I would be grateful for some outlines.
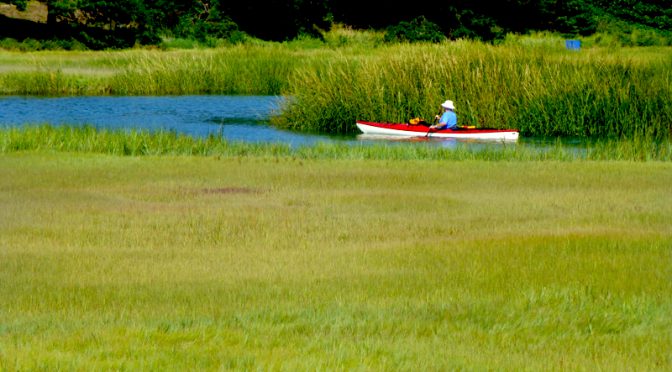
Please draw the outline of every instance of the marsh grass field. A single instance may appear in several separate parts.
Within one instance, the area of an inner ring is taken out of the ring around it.
[[[47,151],[89,153],[126,156],[169,155],[182,155],[228,157],[250,156],[261,157],[334,160],[338,159],[365,160],[459,160],[518,161],[543,160],[566,161],[585,160],[672,161],[672,141],[652,141],[640,138],[630,139],[606,139],[592,142],[586,141],[580,146],[569,146],[561,139],[543,149],[534,144],[526,145],[522,143],[496,144],[482,148],[473,147],[467,142],[449,147],[433,146],[423,139],[411,140],[405,145],[398,146],[386,144],[361,145],[318,142],[309,146],[292,146],[280,143],[247,143],[227,140],[226,138],[212,135],[204,138],[197,138],[172,131],[128,130],[96,128],[90,125],[81,126],[63,125],[27,125],[0,128],[0,154],[24,151]]]
[[[456,102],[461,123],[480,127],[517,128],[523,136],[638,137],[654,140],[670,139],[672,131],[672,47],[631,48],[591,48],[576,52],[567,50],[559,43],[524,44],[520,42],[496,46],[463,40],[438,44],[394,45],[370,47],[312,48],[290,44],[251,45],[199,50],[147,50],[143,49],[103,52],[38,52],[24,53],[0,51],[0,95],[176,95],[195,94],[280,95],[291,98],[274,119],[274,125],[290,129],[328,133],[356,133],[355,120],[404,122],[414,117],[433,118],[440,103],[448,97]]]
[[[537,370],[670,370],[672,341],[672,224],[672,166],[669,162],[597,161],[538,161],[301,159],[290,156],[129,156],[45,150],[7,151],[0,158],[0,370],[7,370]]]
[[[0,52],[0,95],[96,95],[265,94],[291,96],[273,123],[284,128],[333,133],[351,133],[356,119],[391,121],[431,115],[446,96],[457,100],[463,124],[517,127],[523,135],[594,138],[577,152],[559,144],[543,152],[518,144],[492,150],[444,149],[427,146],[351,146],[327,144],[295,148],[283,145],[234,143],[215,137],[197,139],[172,132],[112,131],[86,127],[27,125],[0,129],[0,371],[47,370],[368,370],[399,371],[492,370],[672,370],[672,161],[671,48],[568,51],[544,44],[491,46],[462,41],[438,45],[319,49],[250,45],[194,51],[131,50],[116,52]]]

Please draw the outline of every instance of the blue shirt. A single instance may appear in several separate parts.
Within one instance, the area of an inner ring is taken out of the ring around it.
[[[446,125],[447,130],[448,129],[453,129],[458,126],[457,125],[457,117],[454,111],[448,110],[446,110],[442,115],[439,121],[439,125]]]

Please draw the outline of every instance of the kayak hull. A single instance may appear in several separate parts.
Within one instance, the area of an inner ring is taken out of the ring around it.
[[[421,125],[411,125],[403,123],[398,124],[392,123],[378,123],[362,121],[357,121],[356,125],[362,133],[369,135],[412,137],[449,138],[476,139],[489,140],[516,141],[519,136],[519,131],[511,129],[455,129],[429,130],[429,128]]]

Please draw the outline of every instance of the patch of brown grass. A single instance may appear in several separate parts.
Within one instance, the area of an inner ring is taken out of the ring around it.
[[[217,188],[207,188],[202,190],[203,193],[208,194],[242,194],[257,193],[258,191],[250,188],[242,187],[221,187]]]
[[[0,14],[12,18],[26,20],[39,23],[47,23],[48,9],[47,4],[39,1],[29,1],[25,11],[19,11],[16,6],[5,3],[0,3]]]

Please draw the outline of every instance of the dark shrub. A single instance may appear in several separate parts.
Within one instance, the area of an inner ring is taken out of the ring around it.
[[[384,39],[387,42],[440,42],[444,40],[445,36],[438,25],[428,20],[424,16],[420,16],[409,22],[402,21],[398,25],[388,27]]]

